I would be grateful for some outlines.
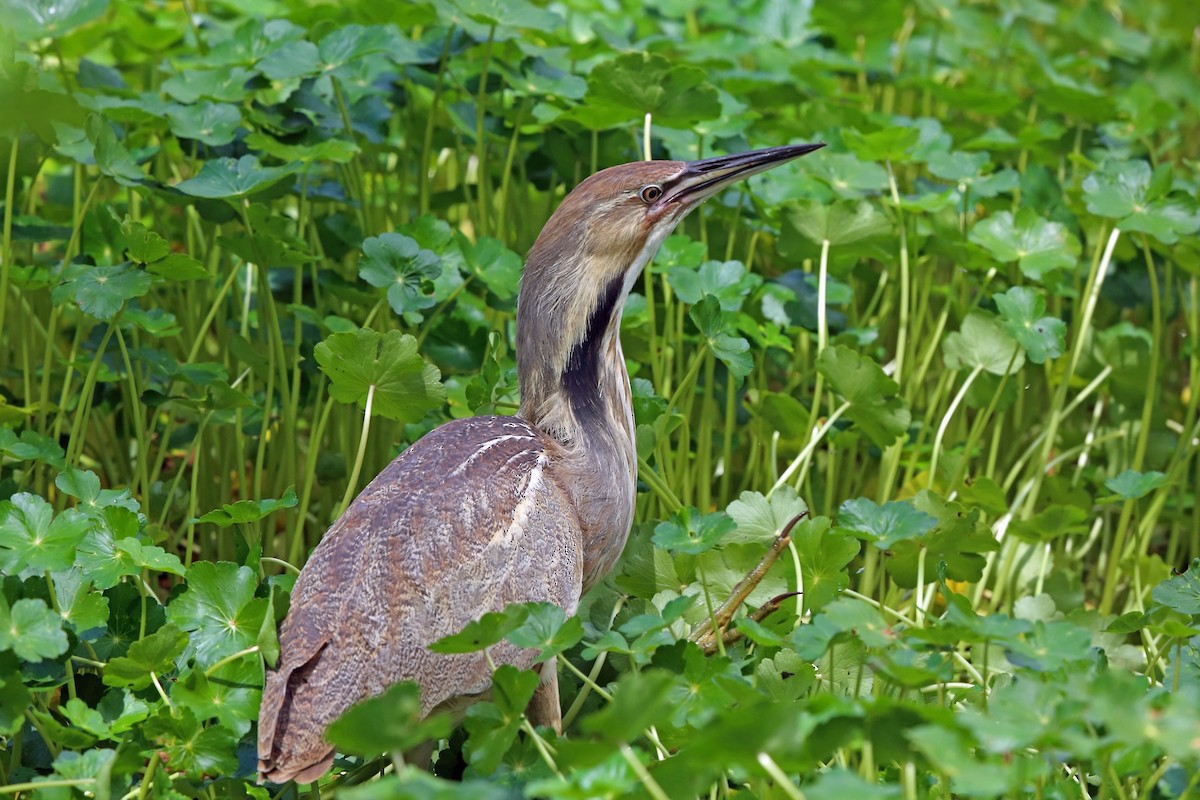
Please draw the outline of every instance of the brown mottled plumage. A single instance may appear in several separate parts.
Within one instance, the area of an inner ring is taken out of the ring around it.
[[[483,417],[447,422],[407,449],[373,480],[329,530],[300,574],[280,636],[281,656],[277,669],[267,671],[259,722],[259,780],[310,782],[327,771],[335,754],[324,738],[325,727],[353,704],[407,678],[421,685],[423,714],[439,708],[459,708],[490,690],[490,670],[482,654],[442,655],[426,647],[490,611],[518,602],[551,601],[573,615],[583,594],[609,572],[624,546],[634,512],[636,457],[630,388],[618,338],[621,312],[631,286],[663,240],[693,206],[730,183],[821,147],[801,144],[693,162],[641,162],[610,168],[588,178],[568,195],[542,231],[527,260],[518,302],[517,355],[522,401],[517,417]],[[535,722],[560,726],[556,673],[553,662],[542,666],[542,684],[528,711]],[[529,668],[535,654],[503,642],[489,650],[494,663]]]

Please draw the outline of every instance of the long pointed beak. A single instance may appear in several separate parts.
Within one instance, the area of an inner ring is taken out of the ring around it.
[[[721,156],[688,162],[679,177],[665,187],[666,191],[658,204],[680,203],[691,207],[733,183],[824,147],[825,143],[793,145],[761,149],[733,155]]]

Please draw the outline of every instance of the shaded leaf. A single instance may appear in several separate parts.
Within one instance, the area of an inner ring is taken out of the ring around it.
[[[836,345],[824,349],[817,361],[817,367],[838,393],[842,394],[850,405],[847,415],[876,445],[883,447],[890,445],[906,432],[912,415],[898,396],[899,385],[886,375],[877,363],[843,345]]]
[[[66,652],[68,645],[67,637],[62,628],[60,617],[41,599],[28,598],[20,599],[11,605],[0,594],[0,651],[10,650],[23,660],[33,662],[56,658]]]
[[[1065,341],[1066,324],[1057,318],[1045,316],[1046,303],[1043,293],[1021,287],[1013,287],[1006,292],[993,297],[998,309],[1002,326],[1021,346],[1031,362],[1042,365],[1048,358],[1055,358],[1062,354]]]

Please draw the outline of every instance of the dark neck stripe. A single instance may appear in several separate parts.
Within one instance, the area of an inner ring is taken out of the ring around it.
[[[572,407],[578,416],[590,416],[602,413],[602,406],[599,388],[601,351],[604,336],[610,325],[623,290],[624,276],[612,280],[604,289],[599,301],[590,313],[584,338],[572,347],[561,377],[562,389],[571,402]]]

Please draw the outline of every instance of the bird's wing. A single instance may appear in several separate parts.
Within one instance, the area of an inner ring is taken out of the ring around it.
[[[259,721],[259,764],[261,777],[276,782],[313,780],[327,770],[334,752],[323,736],[326,726],[351,705],[401,680],[414,680],[421,685],[424,714],[442,704],[488,690],[491,672],[481,654],[446,655],[429,652],[427,645],[460,629],[483,614],[516,602],[548,601],[575,613],[581,590],[583,563],[580,526],[567,494],[546,467],[556,445],[519,418],[486,417],[455,421],[439,427],[401,454],[360,494],[316,548],[297,581],[280,637],[281,657],[277,668],[267,673]],[[533,663],[533,653],[502,642],[490,651],[494,661],[526,668]]]

